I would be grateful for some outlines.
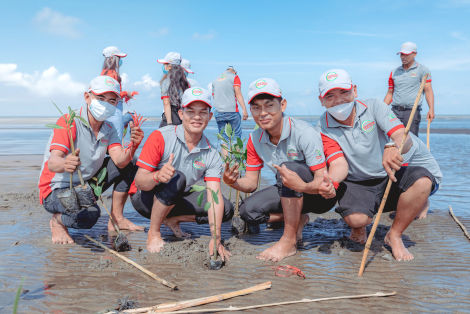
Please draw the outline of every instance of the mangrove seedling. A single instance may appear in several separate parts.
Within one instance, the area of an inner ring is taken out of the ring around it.
[[[98,197],[109,216],[113,226],[115,230],[118,234],[114,241],[114,249],[119,252],[123,251],[127,251],[132,250],[126,235],[121,232],[117,224],[114,220],[111,214],[102,198],[102,191],[104,183],[105,178],[108,170],[104,168],[98,173],[97,177],[93,177],[91,180],[95,182],[90,182],[90,185],[94,192],[97,197]]]
[[[200,208],[202,205],[204,196],[204,192],[208,190],[211,194],[212,198],[210,202],[206,202],[204,205],[204,211],[208,212],[211,207],[213,211],[213,221],[214,219],[213,228],[213,253],[210,259],[210,270],[217,270],[221,268],[223,264],[223,260],[217,260],[217,226],[216,215],[215,204],[219,204],[219,199],[218,194],[219,190],[215,191],[210,188],[203,186],[195,184],[191,186],[191,192],[198,192],[200,193],[197,199],[197,203]]]

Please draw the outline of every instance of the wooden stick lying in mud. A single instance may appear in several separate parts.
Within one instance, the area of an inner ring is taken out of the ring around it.
[[[430,150],[430,128],[431,120],[428,119],[427,122],[427,149]]]
[[[357,276],[362,276],[370,247],[382,213],[390,191],[392,183],[392,181],[389,177],[388,182],[375,219],[370,233],[366,242],[359,271]],[[414,104],[407,123],[401,143],[399,147],[399,154],[402,154],[404,144],[410,130],[418,105],[428,74],[426,74],[422,79],[419,90],[416,97]]]
[[[271,288],[271,282],[269,281],[264,283],[260,284],[244,289],[226,293],[201,298],[182,301],[176,302],[164,303],[150,307],[141,308],[137,309],[131,309],[123,311],[123,313],[145,313],[150,312],[154,313],[169,312],[177,311],[182,309],[206,304],[220,301],[228,299],[235,297],[250,294],[259,291],[269,289]]]
[[[470,240],[470,235],[463,224],[457,219],[453,212],[453,210],[451,206],[449,204],[449,212],[451,216],[459,226],[462,230],[468,239]]]
[[[169,282],[159,277],[155,274],[128,258],[111,249],[110,249],[100,242],[92,238],[87,235],[85,235],[86,238],[102,248],[113,254],[117,256],[126,262],[130,264],[143,272],[163,285],[164,285],[174,290],[178,289],[176,285]]]
[[[292,301],[288,301],[273,303],[263,304],[248,306],[238,307],[232,306],[224,308],[201,309],[166,312],[167,313],[207,313],[214,312],[235,311],[239,311],[259,308],[276,306],[293,304],[304,303],[318,302],[331,300],[348,299],[355,299],[373,297],[385,297],[397,295],[395,291],[389,293],[379,292],[372,294],[357,295],[345,296],[332,297],[313,299],[304,299]]]

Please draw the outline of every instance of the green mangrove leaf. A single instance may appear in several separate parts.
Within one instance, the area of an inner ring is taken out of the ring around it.
[[[197,185],[195,184],[191,186],[191,188],[190,192],[201,192],[205,190],[205,186]]]
[[[225,126],[225,132],[226,134],[229,138],[232,137],[232,128],[230,123],[227,123]]]
[[[46,124],[45,126],[49,128],[58,129],[63,129],[65,128],[56,124]]]
[[[209,209],[211,205],[211,203],[210,202],[206,202],[204,206],[204,211],[206,211],[206,213]]]
[[[105,178],[107,173],[107,169],[105,168],[103,168],[99,173],[97,177],[98,177],[97,183],[99,184],[102,183]]]
[[[197,199],[197,203],[200,208],[202,205],[203,200],[204,192],[201,192],[198,197]]]

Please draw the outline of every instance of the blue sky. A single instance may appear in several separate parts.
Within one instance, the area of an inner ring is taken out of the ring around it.
[[[89,81],[100,72],[103,59],[101,52],[104,47],[114,44],[127,53],[121,72],[125,79],[124,86],[125,90],[136,90],[141,93],[131,104],[132,108],[146,115],[160,115],[162,111],[158,82],[163,74],[155,58],[162,57],[169,51],[177,51],[191,61],[195,79],[205,87],[229,65],[234,65],[239,72],[244,96],[250,82],[260,77],[272,77],[278,81],[288,102],[288,113],[293,114],[319,114],[323,111],[318,100],[318,78],[323,71],[337,67],[347,69],[357,86],[360,98],[383,98],[387,89],[387,80],[391,70],[401,63],[396,53],[403,41],[415,41],[418,46],[418,61],[426,65],[432,72],[437,114],[470,114],[470,103],[466,97],[470,70],[470,0],[416,1],[251,1],[116,1],[14,1],[1,4],[0,34],[2,39],[0,54],[0,116],[37,115],[45,116],[56,115],[51,99],[62,106],[79,107],[83,102],[83,93]]]

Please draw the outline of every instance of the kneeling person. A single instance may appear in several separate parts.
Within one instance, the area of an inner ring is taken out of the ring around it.
[[[67,115],[58,119],[57,124],[63,128],[55,128],[49,140],[45,155],[39,182],[40,201],[48,212],[53,214],[50,223],[53,243],[65,244],[74,242],[68,232],[68,228],[83,229],[89,229],[96,223],[100,215],[100,210],[93,198],[87,201],[86,207],[81,204],[77,209],[66,208],[60,199],[61,191],[70,189],[70,175],[74,174],[71,180],[72,186],[81,184],[76,170],[80,170],[85,183],[97,175],[103,167],[107,167],[107,174],[104,182],[103,191],[114,184],[112,214],[121,229],[139,230],[140,228],[124,218],[123,213],[124,202],[118,202],[122,195],[127,195],[135,173],[132,158],[143,137],[143,131],[131,124],[132,132],[130,149],[123,149],[116,128],[104,121],[112,115],[120,98],[120,87],[117,81],[107,76],[99,76],[91,81],[89,90],[84,94],[86,105],[80,109],[80,116],[74,119],[69,133],[66,128]],[[71,147],[77,148],[75,154],[71,152]],[[106,158],[106,151],[110,157]]]
[[[220,179],[223,168],[222,161],[216,149],[210,144],[203,131],[212,117],[210,99],[210,94],[202,88],[189,88],[184,93],[182,99],[182,108],[178,113],[183,123],[179,126],[167,126],[153,132],[147,140],[137,161],[138,169],[135,180],[135,188],[131,189],[131,201],[138,212],[145,217],[150,219],[150,226],[147,242],[147,249],[151,252],[159,252],[164,244],[160,230],[161,224],[165,223],[172,229],[176,236],[183,236],[179,226],[180,222],[192,222],[213,224],[213,206],[207,212],[196,204],[199,193],[190,193],[191,186],[204,177],[207,188],[207,201],[213,201],[209,189],[217,191],[219,203],[215,204],[217,231],[217,249],[222,259],[227,258],[231,255],[220,242],[220,233],[221,223],[230,219],[233,214],[233,205],[222,197],[220,189]],[[212,238],[209,247],[211,255],[213,247]],[[213,234],[213,227],[209,229]]]
[[[384,240],[391,246],[393,255],[398,260],[410,260],[414,257],[405,247],[402,240],[402,234],[409,225],[427,206],[429,196],[437,190],[442,177],[439,166],[420,139],[410,133],[406,139],[403,151],[404,155],[400,156],[398,148],[404,138],[404,126],[390,108],[383,102],[377,99],[357,100],[357,89],[347,72],[341,69],[333,69],[322,74],[319,84],[320,101],[327,111],[320,118],[320,123],[323,134],[339,144],[349,164],[349,174],[338,191],[338,206],[336,210],[351,228],[351,239],[362,243],[366,242],[366,226],[370,224],[380,205],[389,177],[393,181],[384,211],[397,211],[392,225]]]
[[[250,225],[284,220],[284,233],[280,240],[272,247],[261,253],[258,258],[266,260],[278,261],[295,254],[297,242],[301,240],[303,227],[308,221],[308,215],[302,213],[312,212],[320,214],[329,211],[336,203],[335,181],[341,181],[347,175],[347,163],[340,153],[333,157],[330,162],[336,164],[337,168],[343,170],[328,174],[323,149],[321,134],[306,122],[291,118],[283,114],[287,105],[287,100],[283,99],[280,87],[273,79],[263,78],[251,83],[249,89],[249,102],[252,115],[259,128],[251,133],[247,145],[247,162],[246,175],[240,178],[236,165],[230,168],[226,165],[224,175],[224,182],[236,189],[245,192],[252,192],[256,190],[261,168],[266,165],[276,174],[277,184],[257,192],[248,198],[240,207],[240,217]]]

